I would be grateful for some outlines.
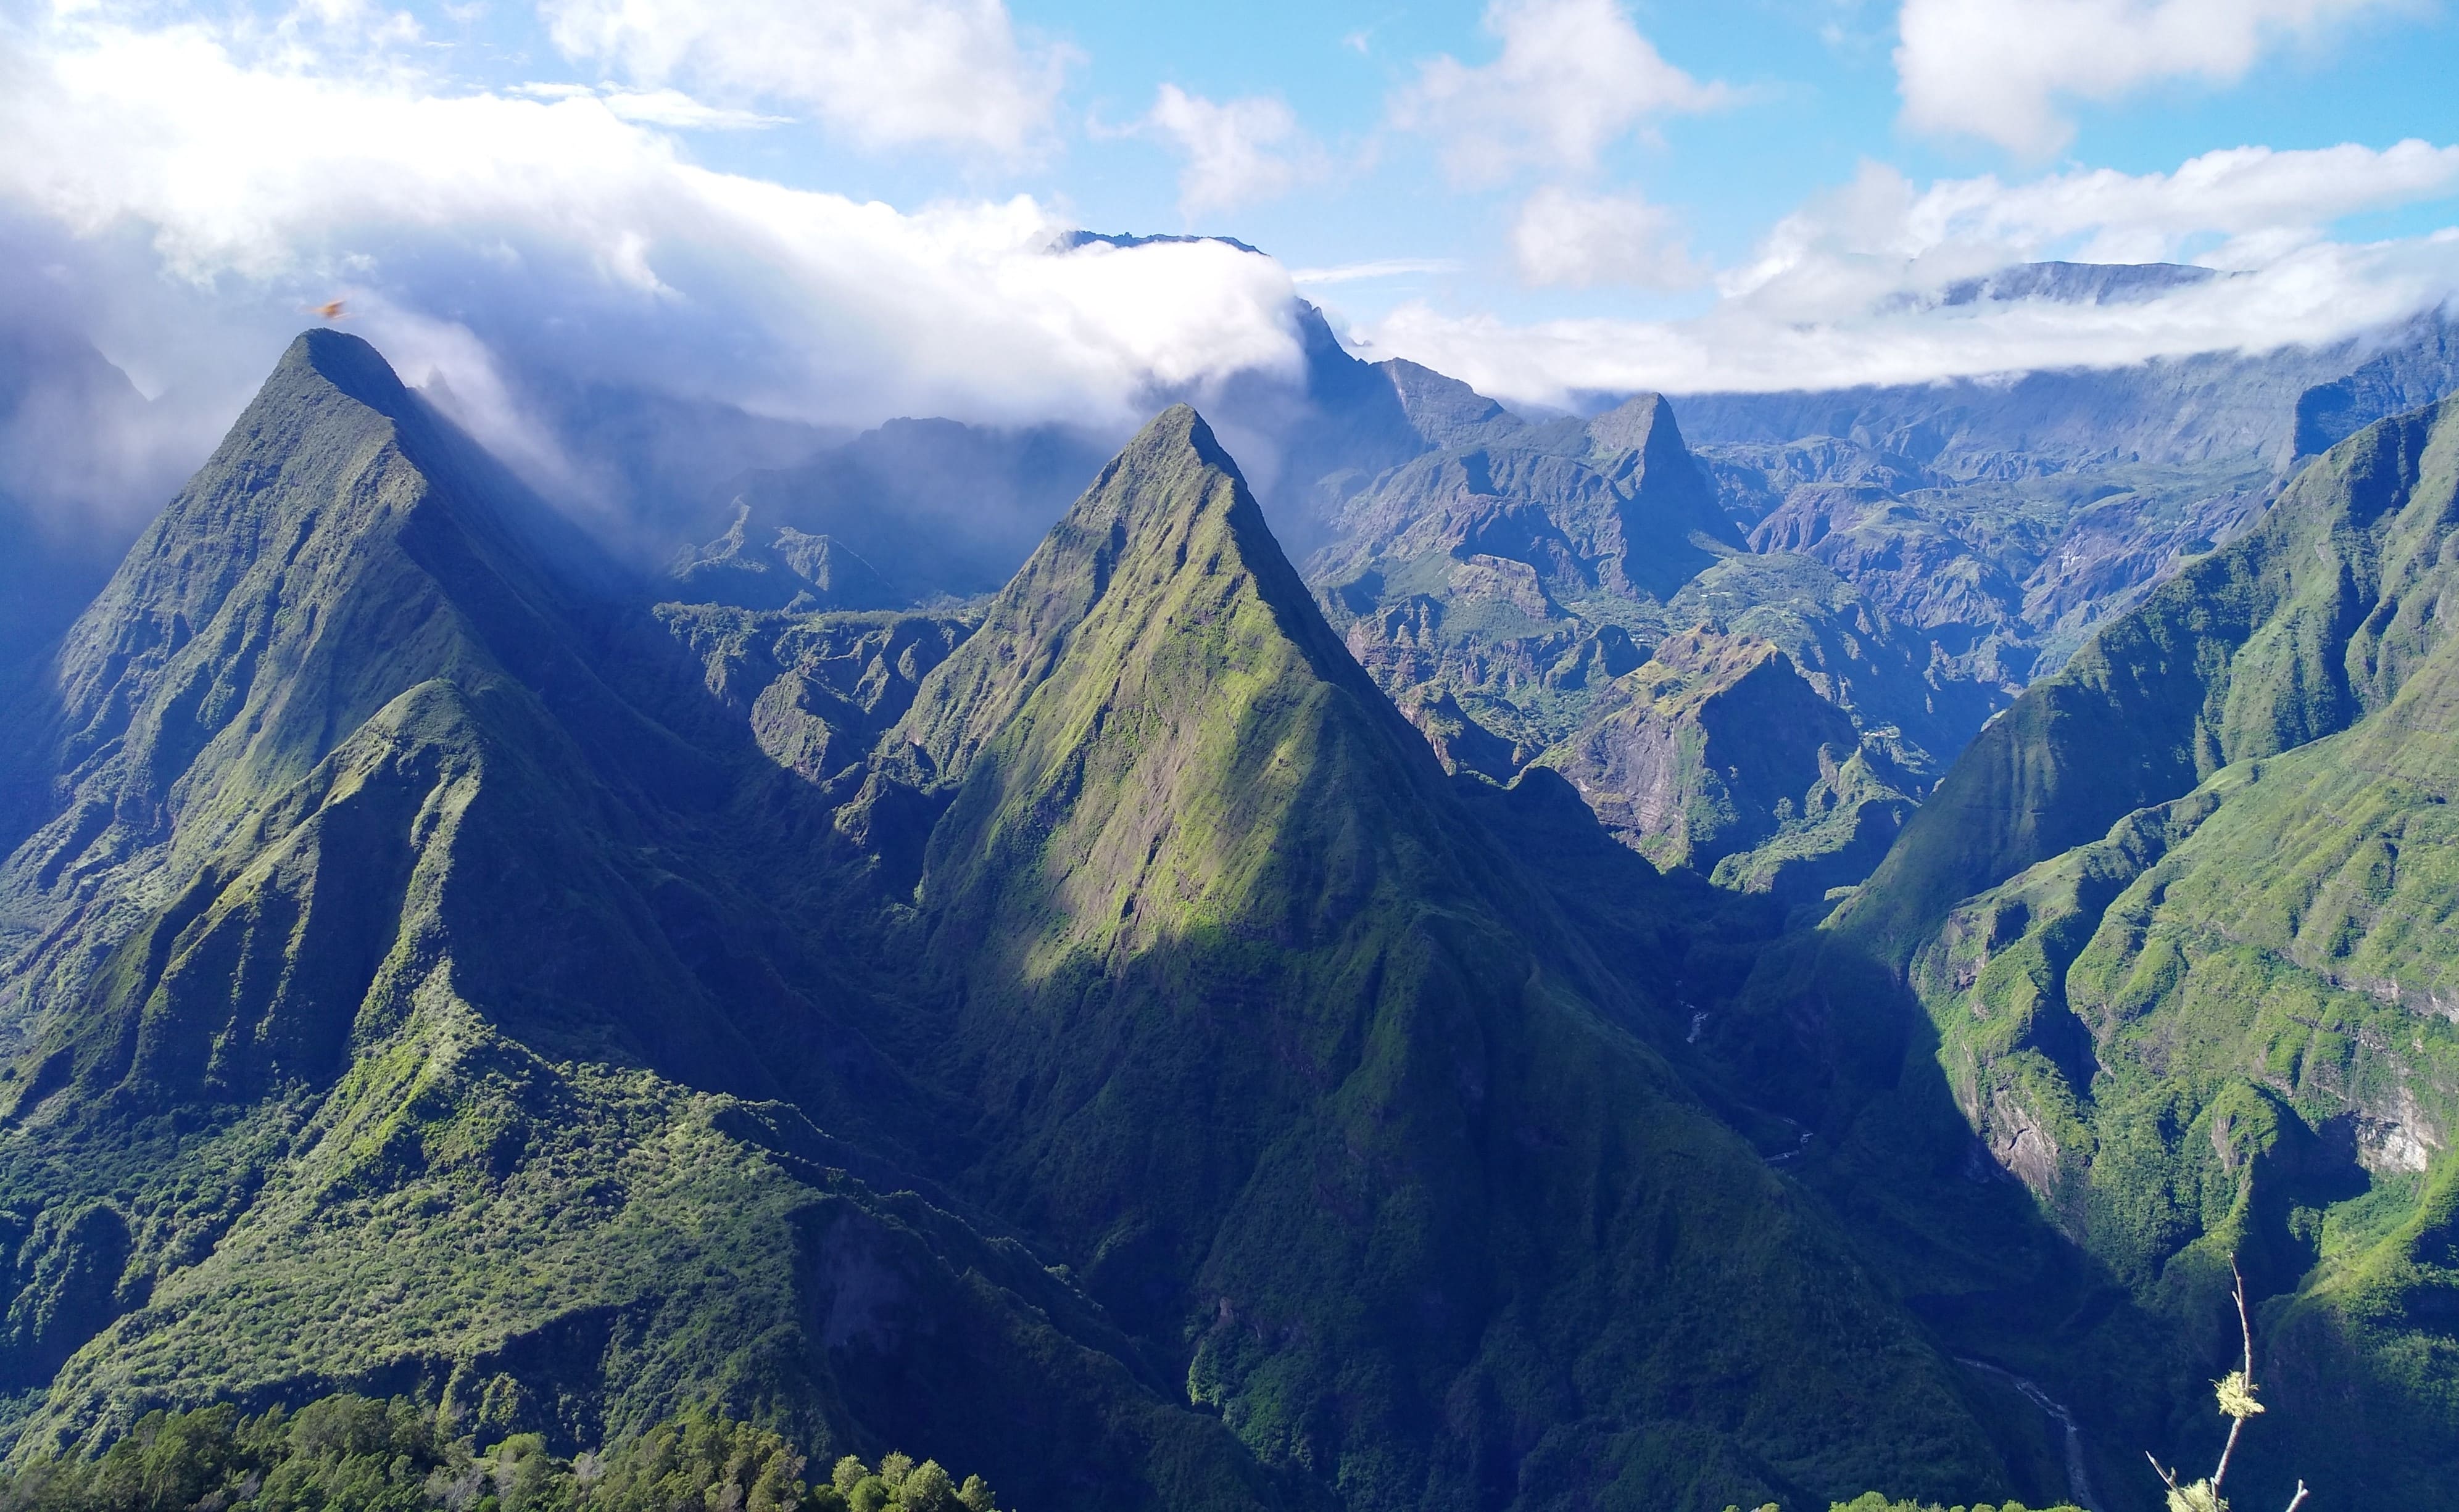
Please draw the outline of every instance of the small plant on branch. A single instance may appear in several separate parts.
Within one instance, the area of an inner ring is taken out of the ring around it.
[[[2242,1276],[2232,1260],[2235,1292],[2243,1348],[2241,1367],[2214,1383],[2219,1412],[2232,1420],[2228,1437],[2215,1471],[2208,1479],[2181,1484],[2174,1471],[2161,1467],[2156,1458],[2146,1454],[2167,1487],[2167,1512],[2230,1512],[2230,1505],[2220,1491],[2240,1436],[2248,1420],[2266,1410],[2257,1395],[2250,1317]],[[2286,1512],[2297,1512],[2310,1494],[2301,1479]]]

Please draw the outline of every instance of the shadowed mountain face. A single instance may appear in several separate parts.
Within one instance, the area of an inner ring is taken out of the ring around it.
[[[1104,452],[1087,438],[1057,426],[1005,433],[944,420],[896,420],[795,467],[743,474],[722,491],[730,503],[717,523],[724,533],[676,560],[677,598],[753,608],[896,609],[934,598],[967,598],[996,590],[1029,552]]]
[[[633,602],[637,592],[346,336],[298,342],[255,403],[71,633],[18,730],[43,768],[0,876],[0,1381],[20,1445],[117,1433],[152,1405],[359,1389],[443,1400],[486,1438],[525,1430],[588,1445],[704,1399],[788,1429],[818,1456],[898,1446],[979,1467],[1025,1506],[1322,1507],[1808,1504],[1879,1484],[1938,1496],[2009,1485],[2004,1422],[1860,1264],[1835,1223],[1765,1165],[1684,1059],[1671,986],[1701,905],[1550,798],[1544,773],[1465,799],[1326,623],[1227,456],[1190,410],[1166,412],[1100,473],[980,621]],[[1605,924],[1577,914],[1527,866],[1557,849],[1622,879]]]
[[[1706,1117],[1664,1060],[1618,1024],[1662,1019],[1666,1005],[1589,953],[1454,796],[1424,745],[1341,648],[1203,422],[1183,407],[1157,419],[1100,478],[920,694],[885,748],[943,804],[917,891],[916,957],[940,964],[928,1058],[941,1085],[974,1112],[962,1187],[1081,1263],[1082,1284],[1126,1327],[1182,1340],[1188,1390],[1259,1450],[1310,1463],[1359,1507],[1565,1498],[1607,1481],[1655,1487],[1663,1504],[1722,1505],[1735,1487],[1850,1481],[1872,1440],[1968,1463],[1983,1454],[1947,1381],[1817,1224],[1791,1208],[1746,1145]],[[1705,1304],[1720,1275],[1770,1309],[1749,1319]],[[1826,1404],[1802,1419],[1747,1360],[1787,1358],[1787,1396]],[[1829,1317],[1779,1302],[1815,1272]],[[1666,1403],[1714,1399],[1718,1429]]]
[[[2273,1411],[2245,1450],[2245,1501],[2283,1500],[2298,1476],[2364,1505],[2444,1504],[2456,1468],[2450,1140],[2459,1128],[2459,831],[2448,817],[2459,759],[2459,643],[2447,632],[2459,594],[2459,402],[2447,402],[2364,429],[2302,471],[2249,536],[2182,570],[1975,740],[1875,876],[1831,925],[1830,960],[1860,952],[1896,966],[1936,1028],[1939,1065],[1980,1146],[2141,1307],[2213,1363],[2235,1350],[2224,1295],[2233,1256],[2253,1285]]]
[[[26,667],[62,632],[101,585],[150,513],[177,484],[179,462],[165,468],[160,440],[145,425],[149,404],[125,375],[84,340],[23,321],[0,315],[0,698],[6,698]]]

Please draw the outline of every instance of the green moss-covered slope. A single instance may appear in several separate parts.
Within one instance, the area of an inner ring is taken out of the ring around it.
[[[2387,704],[2425,653],[2439,641],[2445,523],[2438,498],[2447,493],[2448,409],[2439,406],[2370,427],[2310,465],[2246,538],[2191,563],[2136,611],[2111,624],[1973,742],[1854,910],[1855,927],[1901,949],[1950,904],[2049,856],[2095,839],[2127,812],[2180,795],[2225,763],[2271,754],[2333,732]]]
[[[1628,1030],[1637,990],[1585,951],[1457,799],[1423,744],[1342,650],[1202,421],[1183,408],[1157,419],[1104,473],[920,694],[889,747],[948,805],[928,844],[912,939],[939,984],[916,1055],[972,1113],[959,1186],[1071,1260],[1093,1296],[1176,1358],[1188,1387],[1267,1461],[1302,1468],[1356,1507],[1578,1504],[1598,1496],[1672,1507],[1823,1500],[1899,1474],[1959,1486],[1999,1475],[1953,1368],[1928,1350],[1823,1224]]]
[[[9,1241],[0,1370],[21,1455],[116,1433],[153,1406],[279,1400],[339,1387],[415,1393],[496,1433],[536,1431],[567,1447],[624,1435],[693,1402],[717,1401],[826,1450],[975,1446],[972,1459],[1040,1502],[1279,1505],[1278,1482],[1215,1420],[1191,1407],[1089,1300],[981,1214],[916,1195],[901,1163],[940,1108],[851,1024],[864,981],[820,784],[724,701],[728,637],[692,621],[668,630],[610,599],[611,572],[407,393],[364,343],[319,333],[298,342],[213,462],[155,526],[70,639],[51,680],[52,816],[0,871],[10,952],[0,972],[0,1226]],[[820,626],[739,640],[825,683],[832,646],[858,658],[867,636]],[[936,655],[928,624],[898,653],[893,628],[865,664]],[[854,678],[851,707],[903,697]]]
[[[2282,1502],[2298,1476],[2348,1505],[2446,1505],[2459,1462],[2459,1273],[2450,1270],[2453,1131],[2459,1124],[2459,646],[2444,629],[2459,600],[2459,407],[2447,404],[2375,425],[2333,449],[2298,478],[2251,536],[2187,568],[1979,738],[1878,873],[1831,928],[1830,960],[1858,951],[1900,966],[1933,1026],[1946,1090],[1993,1160],[2132,1301],[2185,1347],[2218,1358],[2235,1348],[2224,1298],[2232,1256],[2255,1287],[2272,1408],[2243,1450],[2245,1499]],[[2191,1390],[2167,1397],[2184,1442],[2217,1431],[2184,1416]],[[2121,1342],[2104,1338],[2076,1363],[2105,1370]]]

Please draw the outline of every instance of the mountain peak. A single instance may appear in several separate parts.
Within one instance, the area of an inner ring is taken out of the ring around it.
[[[376,347],[363,339],[338,330],[320,327],[302,331],[287,347],[264,386],[268,393],[287,390],[304,379],[321,380],[345,395],[397,421],[414,411],[415,399]]]
[[[1211,430],[1192,405],[1182,402],[1170,406],[1148,422],[1122,452],[1121,460],[1186,449],[1205,463],[1236,474],[1235,463],[1220,446]]]
[[[1168,623],[1193,580],[1208,581],[1213,609],[1229,611],[1234,598],[1258,599],[1324,678],[1362,682],[1363,676],[1320,619],[1303,581],[1284,555],[1230,456],[1194,408],[1179,403],[1155,417],[1110,461],[992,605],[979,631],[925,683],[890,746],[919,755],[930,779],[943,782],[960,777],[983,744],[1006,726],[1074,644],[1090,635],[1113,640],[1112,660],[1125,659]]]
[[[1637,452],[1650,463],[1680,453],[1687,462],[1688,454],[1669,401],[1660,393],[1644,391],[1588,421],[1587,431],[1594,450],[1601,453]]]
[[[1642,1012],[1640,990],[1577,946],[1539,888],[1461,802],[1431,750],[1333,635],[1208,428],[1184,406],[1159,416],[1103,471],[963,646],[930,678],[899,734],[931,763],[946,802],[922,847],[912,956],[933,1048],[969,1122],[960,1187],[994,1203],[1029,1193],[1021,1222],[1123,1326],[1182,1351],[1184,1374],[1231,1424],[1324,1422],[1323,1472],[1358,1506],[1467,1505],[1479,1499],[1457,1449],[1543,1409],[1634,1434],[1655,1410],[1626,1385],[1667,1372],[1671,1289],[1640,1281],[1836,1252],[1782,1201],[1755,1152],[1667,1092],[1671,1073],[1613,1021]],[[1873,1357],[1905,1377],[1944,1374],[1910,1342],[1869,1348],[1879,1307],[1856,1298],[1848,1330],[1797,1313],[1776,1327],[1788,1359],[1851,1348],[1857,1397],[1817,1415],[1837,1445],[1902,1432],[1868,1414],[1858,1381]],[[1517,1362],[1575,1356],[1596,1390],[1572,1409]],[[1516,1241],[1536,1212],[1578,1212],[1562,1263]],[[1673,1236],[1657,1215],[1711,1201],[1736,1218]],[[1433,1402],[1469,1402],[1495,1426],[1456,1426]]]
[[[1430,445],[1440,450],[1482,444],[1527,428],[1524,420],[1465,383],[1408,360],[1394,358],[1377,364],[1398,400],[1411,427]]]

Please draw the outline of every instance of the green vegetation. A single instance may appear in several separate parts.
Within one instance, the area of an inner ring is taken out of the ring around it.
[[[27,1457],[0,1473],[0,1507],[10,1512],[996,1512],[993,1493],[977,1475],[957,1484],[937,1462],[891,1452],[874,1469],[854,1456],[841,1457],[826,1480],[806,1483],[806,1460],[775,1434],[696,1408],[599,1453],[555,1456],[538,1434],[516,1435],[481,1449],[431,1408],[346,1394],[247,1417],[230,1404],[147,1414],[124,1437],[95,1457]]]
[[[2449,817],[2459,748],[2459,645],[2446,633],[2459,510],[2459,408],[2448,404],[2371,427],[2315,462],[2246,538],[2196,562],[2101,634],[1975,742],[1880,870],[1814,945],[1767,963],[1755,992],[1765,1012],[1808,979],[1835,995],[1855,970],[1899,971],[1926,1015],[1942,1094],[1987,1152],[2126,1304],[2090,1306],[2084,1279],[2071,1302],[2087,1322],[2062,1369],[2094,1416],[2096,1440],[2169,1443],[2162,1459],[2200,1458],[2214,1430],[2195,1405],[2237,1341],[2227,1317],[2230,1258],[2242,1258],[2276,1416],[2236,1460],[2247,1499],[2285,1503],[2298,1478],[2374,1504],[2434,1504],[2459,1465],[2459,1345],[2453,1345],[2448,1131],[2459,1126],[2459,1046],[2449,1006],[2459,1002],[2459,835]],[[1889,985],[1878,976],[1847,998],[1875,1018],[1897,1012]],[[1955,1204],[1908,1199],[1895,1232],[1934,1226]],[[1914,1117],[1899,1093],[1890,1121]]]
[[[2282,558],[2219,556],[2222,594],[2181,640],[2161,594],[1982,744],[2031,824],[1959,836],[1922,820],[1836,928],[1776,940],[1788,903],[1821,909],[1835,857],[1880,842],[1924,778],[1910,731],[1838,709],[1883,640],[1797,564],[1741,559],[1661,489],[1679,443],[1652,407],[1566,429],[1508,462],[1579,484],[1632,590],[1756,624],[1663,635],[1581,619],[1545,718],[1598,738],[1591,766],[1493,736],[1475,687],[1416,701],[1444,765],[1349,653],[1201,419],[1173,409],[1106,468],[978,619],[628,602],[619,578],[342,336],[307,338],[72,635],[27,745],[42,775],[0,891],[0,1421],[19,1483],[110,1499],[217,1454],[225,1511],[292,1474],[299,1506],[467,1485],[470,1505],[665,1506],[725,1480],[727,1505],[972,1505],[927,1465],[806,1476],[785,1446],[955,1451],[1023,1506],[1284,1512],[1823,1505],[1874,1485],[1920,1498],[2156,1497],[2130,1444],[2199,1460],[2219,1262],[2245,1255],[2275,1409],[2231,1476],[2414,1491],[2447,1431],[2450,1107],[2444,809],[2451,682],[2427,601],[2443,570],[2439,439],[2391,494],[2289,543],[2373,596],[2340,614]],[[1494,631],[1604,600],[1493,551],[1424,555]],[[1654,761],[1685,850],[1663,873],[1600,826],[1572,782]],[[2165,687],[2126,647],[2169,646],[2216,733],[2112,778],[2085,767],[2202,725],[2128,702]],[[2102,699],[2109,747],[2008,746],[2080,685]],[[227,1408],[345,1390],[417,1404],[318,1408],[349,1433]],[[2227,612],[2312,601],[2286,632],[2214,630]],[[2361,1421],[2307,1406],[2354,1390]]]
[[[969,1191],[1036,1193],[1035,1237],[1086,1263],[1086,1290],[1130,1327],[1190,1329],[1189,1387],[1264,1457],[1314,1465],[1356,1505],[1414,1505],[1431,1476],[1466,1495],[1471,1477],[1504,1475],[1533,1500],[1602,1476],[1681,1505],[1721,1506],[1734,1488],[1794,1497],[1867,1482],[1866,1455],[1944,1486],[1997,1474],[1950,1375],[1748,1148],[1693,1107],[1670,1066],[1621,1025],[1670,1009],[1654,989],[1580,952],[1329,632],[1201,421],[1183,409],[1158,419],[1107,472],[922,691],[888,745],[944,797],[917,897],[915,958],[938,963],[940,1012],[916,1045],[946,1045],[944,1082],[983,1114]],[[1517,1462],[1447,1460],[1446,1435],[1502,1447],[1513,1418],[1545,1410],[1583,1424]],[[1711,1431],[1654,1405],[1677,1378],[1713,1395],[1736,1427]],[[1181,1109],[1203,1110],[1166,1146],[1141,1137]],[[1738,1285],[1762,1304],[1738,1319],[1708,1299]],[[1422,1404],[1460,1402],[1441,1436]]]
[[[1161,1385],[1098,1309],[995,1220],[916,1198],[912,1165],[935,1105],[851,1022],[895,968],[851,952],[874,901],[829,824],[828,795],[725,698],[767,665],[884,722],[947,643],[945,626],[746,617],[739,634],[698,618],[605,621],[593,557],[405,392],[364,344],[325,333],[299,342],[211,465],[151,530],[60,656],[61,707],[36,729],[65,799],[0,872],[0,920],[14,944],[0,972],[0,1285],[5,1429],[23,1456],[117,1439],[153,1408],[355,1384],[442,1404],[490,1439],[534,1432],[565,1448],[625,1436],[699,1400],[813,1444],[977,1442],[986,1471],[1033,1500],[1143,1508],[1183,1483],[1182,1505],[1271,1504],[1251,1459],[1216,1421]],[[1061,1490],[1087,1464],[1100,1484]]]

